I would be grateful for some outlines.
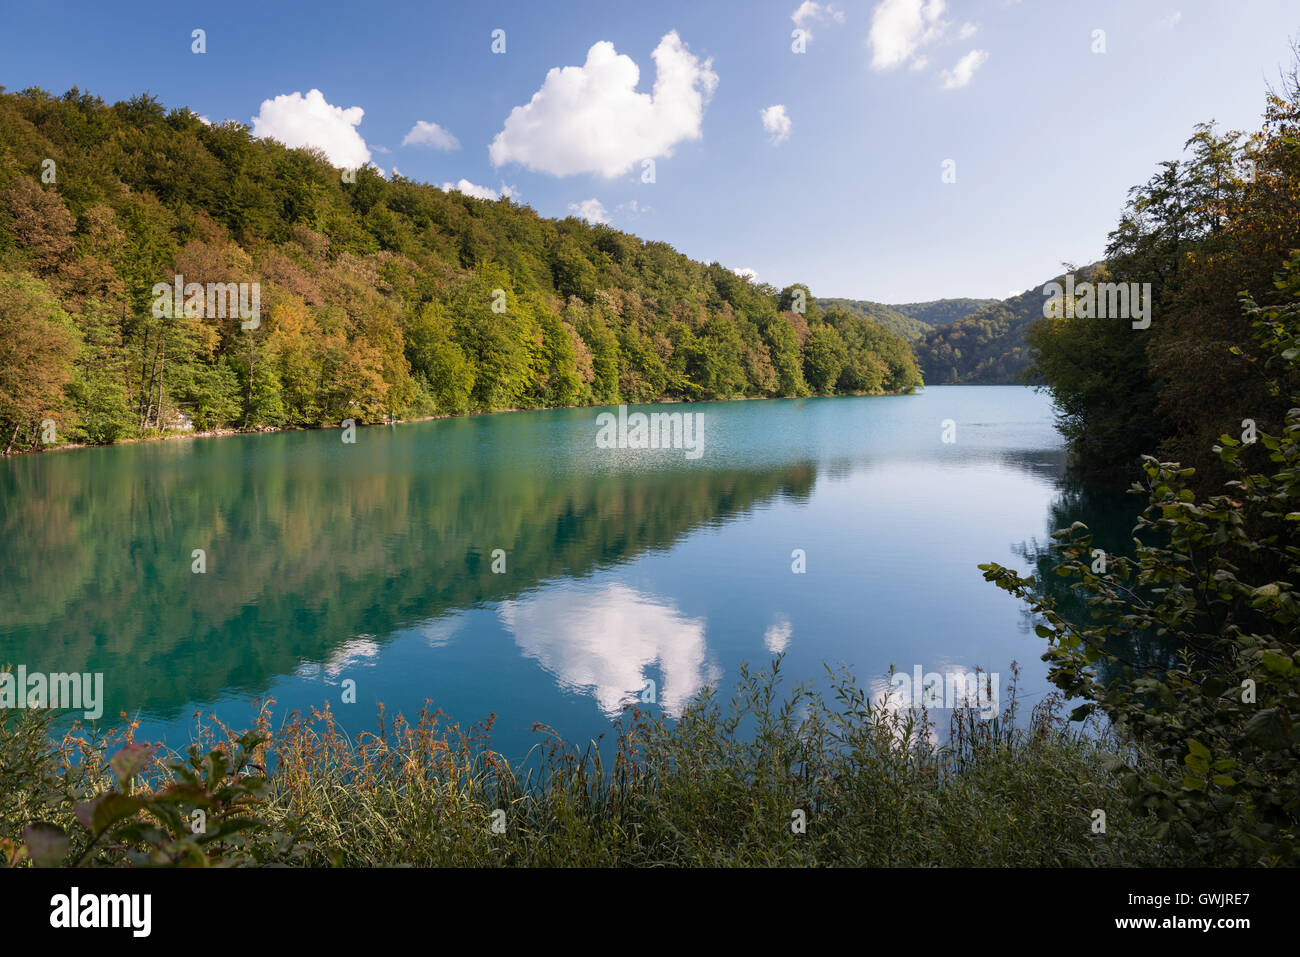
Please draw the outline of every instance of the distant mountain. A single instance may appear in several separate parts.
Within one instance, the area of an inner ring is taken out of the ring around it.
[[[948,325],[934,329],[913,345],[927,385],[966,384],[1011,384],[1019,381],[1031,358],[1023,336],[1028,327],[1043,317],[1044,296],[1039,286],[1017,296],[989,305]]]
[[[1031,288],[1020,295],[992,303],[954,322],[931,330],[920,340],[912,344],[927,385],[962,384],[1020,384],[1032,358],[1025,340],[1026,331],[1042,317],[1047,294],[1042,291],[1047,282],[1064,282],[1063,274]],[[1095,279],[1100,263],[1094,263],[1074,269],[1077,279]],[[904,310],[905,306],[893,306],[897,310]]]
[[[900,312],[893,307],[876,302],[822,297],[818,296],[816,301],[824,309],[839,308],[867,319],[913,343],[922,338],[931,328],[928,324]]]
[[[891,305],[871,301],[818,297],[818,302],[825,308],[839,307],[868,319],[913,343],[918,342],[935,327],[951,323],[997,301],[989,299],[948,299],[926,302]]]
[[[994,302],[950,324],[932,329],[919,341],[912,344],[927,385],[964,384],[1015,384],[1023,381],[1023,374],[1032,360],[1024,338],[1029,327],[1043,318],[1045,295],[1041,284],[1017,296]]]
[[[904,315],[920,321],[931,327],[945,326],[957,321],[999,301],[995,299],[955,298],[925,302],[897,304],[888,307]]]

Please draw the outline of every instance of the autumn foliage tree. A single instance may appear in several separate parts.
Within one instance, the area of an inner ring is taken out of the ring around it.
[[[6,441],[5,452],[10,451],[22,434],[35,445],[41,421],[52,418],[57,436],[58,421],[55,417],[64,405],[64,389],[72,379],[72,367],[79,345],[78,337],[69,319],[42,284],[29,278],[0,274],[0,434]]]

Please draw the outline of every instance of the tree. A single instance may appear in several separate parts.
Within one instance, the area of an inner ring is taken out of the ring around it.
[[[1056,533],[1057,574],[1074,579],[1095,623],[1073,622],[1035,582],[993,562],[982,566],[985,578],[1025,601],[1045,621],[1036,632],[1049,641],[1050,678],[1069,696],[1082,699],[1074,718],[1100,711],[1153,755],[1155,763],[1115,763],[1136,810],[1153,812],[1161,822],[1156,835],[1215,865],[1294,863],[1300,844],[1300,589],[1300,548],[1294,544],[1300,509],[1300,395],[1294,394],[1280,434],[1260,433],[1257,444],[1268,464],[1247,468],[1249,446],[1225,434],[1214,449],[1230,479],[1221,493],[1199,503],[1190,482],[1195,470],[1147,456],[1143,465],[1148,505],[1139,521],[1136,557],[1108,556],[1104,569],[1097,565],[1091,532],[1081,522]],[[1279,276],[1279,303],[1265,308],[1246,298],[1245,311],[1278,391],[1295,380],[1300,350],[1300,257],[1298,253]],[[1182,650],[1173,668],[1149,667],[1120,653],[1117,638],[1172,641]]]
[[[474,384],[474,371],[460,346],[454,338],[452,321],[437,303],[426,303],[417,310],[408,328],[407,350],[412,369],[422,380],[435,402],[437,411],[444,414],[458,414],[467,411]]]
[[[39,423],[46,418],[54,418],[57,428],[58,418],[65,407],[64,388],[71,380],[80,342],[69,318],[51,297],[45,284],[29,279],[0,273],[0,433],[6,440],[5,453],[10,452],[22,435],[36,445]]]
[[[847,352],[842,338],[835,328],[825,324],[810,324],[804,359],[804,375],[810,387],[815,393],[825,395],[832,394],[847,359]]]
[[[1300,171],[1300,80],[1294,67],[1280,91],[1268,95],[1262,129],[1250,138],[1233,131],[1219,134],[1211,124],[1199,124],[1185,145],[1185,157],[1164,163],[1147,182],[1135,188],[1110,241],[1100,278],[1119,283],[1149,284],[1153,304],[1150,329],[1137,331],[1121,320],[1072,318],[1042,321],[1025,336],[1034,353],[1033,380],[1049,388],[1078,464],[1101,478],[1123,475],[1145,450],[1195,466],[1200,489],[1209,490],[1227,475],[1208,447],[1226,425],[1225,406],[1275,431],[1281,428],[1287,410],[1286,395],[1271,398],[1252,364],[1229,361],[1234,353],[1253,355],[1258,347],[1237,311],[1237,294],[1244,291],[1259,299],[1271,290],[1275,265],[1300,245],[1300,212],[1296,200]]]
[[[534,336],[535,325],[530,303],[515,292],[508,273],[497,264],[482,264],[465,279],[457,282],[448,291],[446,303],[455,319],[455,336],[474,367],[473,404],[478,409],[493,410],[517,407],[522,404],[532,384],[537,346]]]
[[[798,338],[792,325],[783,315],[773,315],[768,317],[762,327],[764,337],[768,345],[770,357],[777,376],[776,394],[787,396],[800,396],[808,394],[808,387],[804,378]]]
[[[571,328],[544,305],[538,311],[543,341],[534,395],[535,404],[545,407],[564,407],[576,405],[583,393],[584,383],[577,366],[577,353]]]
[[[6,189],[7,226],[26,252],[35,271],[42,276],[56,271],[72,251],[74,244],[75,219],[55,190],[43,188],[27,177],[20,176]]]
[[[605,318],[609,305],[607,296],[604,301],[599,296],[588,311],[577,298],[571,298],[566,308],[566,317],[572,316],[571,323],[591,353],[592,371],[591,393],[593,402],[597,404],[615,404],[620,399],[619,384],[620,354],[618,337],[610,328]]]
[[[794,312],[804,317],[809,324],[814,322],[821,318],[821,311],[816,299],[812,295],[808,285],[797,283],[782,289],[779,295],[778,310],[782,312]]]
[[[203,431],[226,427],[238,423],[243,416],[243,407],[239,378],[227,357],[223,356],[213,365],[202,365],[197,370],[189,398],[193,407],[192,418],[196,428]]]
[[[71,381],[65,389],[72,405],[77,410],[79,420],[68,433],[83,441],[94,443],[110,443],[134,433],[135,423],[126,395],[127,355],[121,340],[121,325],[115,316],[94,299],[85,305],[77,320],[83,339]]]

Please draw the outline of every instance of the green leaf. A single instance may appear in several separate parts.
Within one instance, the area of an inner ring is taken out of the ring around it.
[[[1275,674],[1282,675],[1289,675],[1294,669],[1294,661],[1289,657],[1270,650],[1262,652],[1262,663],[1266,669]]]
[[[1201,776],[1206,775],[1210,769],[1209,761],[1205,758],[1194,754],[1189,754],[1184,757],[1184,762],[1190,770]]]
[[[95,802],[92,816],[93,830],[96,834],[103,832],[119,821],[134,815],[142,808],[143,802],[137,798],[113,791],[101,795]]]

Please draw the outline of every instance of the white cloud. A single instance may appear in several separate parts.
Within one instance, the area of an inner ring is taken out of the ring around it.
[[[529,169],[560,176],[592,172],[608,178],[623,174],[641,160],[671,155],[673,148],[683,141],[700,139],[704,109],[719,81],[708,60],[700,62],[673,31],[664,36],[651,55],[657,67],[653,95],[636,91],[641,71],[629,56],[618,54],[610,41],[599,41],[589,49],[585,65],[551,69],[528,104],[514,108],[489,147],[490,159],[496,167],[514,161]]]
[[[770,135],[772,144],[781,143],[789,137],[792,127],[792,123],[783,104],[778,104],[759,110],[764,130]]]
[[[1166,29],[1173,29],[1181,20],[1182,16],[1181,11],[1176,11],[1168,17],[1161,19],[1160,26]]]
[[[257,137],[271,137],[292,148],[312,146],[321,149],[333,165],[346,169],[357,169],[370,163],[371,154],[364,140],[356,129],[365,114],[361,107],[340,108],[329,104],[319,89],[312,89],[304,96],[300,91],[262,101],[258,115],[253,118],[252,134]]]
[[[976,33],[978,29],[977,25],[970,23],[964,23],[961,27],[958,36],[959,41],[968,39]]]
[[[446,182],[442,184],[441,189],[445,192],[458,191],[466,195],[476,198],[493,201],[499,199],[502,194],[488,187],[477,185],[461,177],[457,183]],[[503,187],[506,196],[512,195],[511,191]]]
[[[594,224],[609,224],[608,212],[600,201],[594,197],[580,202],[569,204],[568,209],[582,219]]]
[[[745,267],[732,270],[734,274],[751,282],[756,282],[758,278],[757,271],[751,268]]]
[[[967,86],[970,82],[975,72],[988,58],[989,54],[984,50],[972,50],[956,62],[952,71],[942,70],[941,75],[945,89],[955,89]]]
[[[947,22],[940,19],[945,9],[944,0],[881,0],[874,10],[868,42],[872,50],[872,68],[879,70],[888,70],[902,65],[914,56],[919,48],[937,39],[947,27]]]
[[[418,121],[407,134],[402,142],[401,146],[416,145],[423,145],[440,150],[455,150],[460,148],[460,143],[455,136],[434,122]]]
[[[845,20],[845,15],[831,4],[822,5],[812,0],[804,0],[791,16],[792,20],[799,29],[803,30],[807,39],[811,40],[813,35],[809,25],[812,21],[831,21],[842,24]]]

